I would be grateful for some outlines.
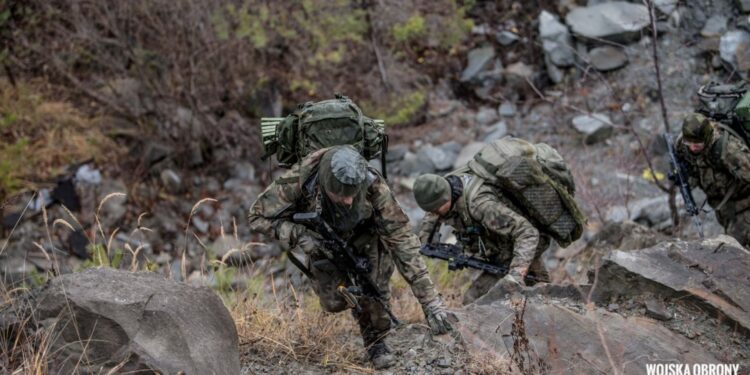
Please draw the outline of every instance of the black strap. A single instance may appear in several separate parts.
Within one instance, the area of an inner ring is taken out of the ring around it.
[[[293,264],[311,280],[316,280],[316,279],[309,269],[305,266],[302,263],[292,252],[293,251],[289,250],[287,252],[288,258],[292,264]]]

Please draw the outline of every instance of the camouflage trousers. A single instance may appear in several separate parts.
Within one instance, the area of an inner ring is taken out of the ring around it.
[[[345,287],[349,286],[346,275],[340,271],[327,259],[313,257],[308,260],[308,267],[315,278],[313,282],[313,289],[318,296],[323,309],[328,312],[340,312],[350,307],[343,295],[339,291],[340,286]],[[389,315],[380,303],[371,297],[361,296],[357,298],[360,309],[352,309],[353,315],[359,326],[365,347],[368,347],[384,338],[391,328],[391,321]],[[364,251],[372,268],[370,277],[380,290],[387,305],[390,298],[390,287],[389,282],[394,270],[394,264],[389,254],[379,244],[376,237],[370,237],[366,246],[359,246],[358,249],[365,247],[375,251]],[[361,245],[362,240],[356,242]]]
[[[463,304],[468,305],[488,292],[502,277],[497,275],[481,271],[476,274],[473,278],[469,289],[464,293]],[[525,281],[526,285],[532,285],[540,280],[547,280],[549,276],[543,264],[542,255],[549,246],[551,240],[547,237],[541,237],[533,259],[529,267],[528,273]],[[507,267],[507,264],[502,265]]]
[[[750,209],[747,209],[738,213],[732,213],[731,215],[718,213],[717,214],[719,221],[724,228],[726,234],[735,238],[740,244],[746,248],[750,246]]]

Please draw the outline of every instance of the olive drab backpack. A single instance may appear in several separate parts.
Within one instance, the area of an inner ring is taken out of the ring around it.
[[[745,82],[741,82],[732,84],[719,84],[714,82],[701,86],[698,91],[698,96],[700,104],[696,111],[720,123],[742,139],[750,146],[750,94]]]
[[[317,150],[338,145],[353,145],[366,159],[370,160],[380,156],[384,176],[386,171],[385,156],[387,149],[387,138],[382,120],[373,119],[362,114],[361,110],[355,103],[345,96],[337,94],[334,99],[300,104],[293,113],[284,118],[261,118],[261,135],[265,151],[264,160],[275,154],[281,167],[288,168],[309,154]]]
[[[581,237],[586,220],[585,216],[574,200],[575,184],[569,169],[560,154],[550,146],[543,143],[533,144],[524,140],[508,136],[492,142],[481,149],[468,164],[467,168],[478,177],[477,182],[472,181],[466,189],[468,199],[484,184],[489,184],[501,191],[504,197],[508,198],[514,206],[542,232],[552,237],[564,247]]]

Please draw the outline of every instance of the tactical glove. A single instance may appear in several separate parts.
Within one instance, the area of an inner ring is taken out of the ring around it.
[[[452,323],[457,323],[458,319],[456,315],[446,309],[441,299],[439,297],[430,302],[422,305],[423,310],[425,314],[427,322],[431,329],[433,334],[440,335],[453,330]]]
[[[525,278],[524,274],[526,269],[521,270],[517,269],[512,269],[500,280],[507,282],[518,285],[525,286]]]

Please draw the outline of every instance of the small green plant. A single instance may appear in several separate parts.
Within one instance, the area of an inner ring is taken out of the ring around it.
[[[410,42],[423,36],[426,31],[425,19],[421,15],[417,14],[412,16],[405,22],[394,25],[392,31],[394,39],[399,42]]]
[[[365,112],[374,117],[383,119],[387,125],[403,125],[414,121],[424,107],[427,99],[426,93],[420,90],[418,90],[393,98],[384,106],[376,107],[368,103],[363,103]]]
[[[236,270],[234,267],[228,266],[224,264],[218,264],[214,269],[213,273],[215,280],[214,289],[222,293],[227,293],[232,292],[232,285],[236,274]]]

